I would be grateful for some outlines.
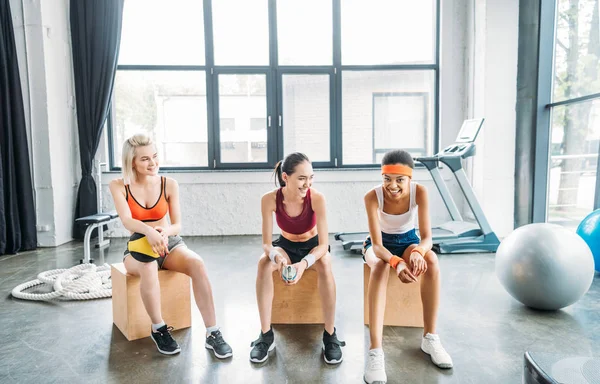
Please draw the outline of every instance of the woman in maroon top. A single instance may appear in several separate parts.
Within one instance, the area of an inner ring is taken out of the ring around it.
[[[323,359],[330,364],[339,364],[342,360],[341,347],[346,343],[337,339],[334,326],[336,293],[335,283],[331,267],[331,257],[329,253],[325,198],[323,194],[311,188],[314,175],[310,160],[303,153],[292,153],[277,164],[275,171],[280,187],[263,195],[261,200],[263,253],[259,261],[256,287],[261,326],[261,333],[258,339],[253,342],[249,360],[258,364],[268,360],[269,352],[275,348],[273,331],[271,327],[271,314],[274,291],[272,272],[277,270],[281,273],[283,266],[293,265],[297,271],[295,280],[285,281],[286,285],[292,285],[298,282],[307,268],[314,268],[318,274],[318,285],[325,322],[325,328],[323,334]],[[272,242],[273,224],[273,212],[281,232],[280,237]]]

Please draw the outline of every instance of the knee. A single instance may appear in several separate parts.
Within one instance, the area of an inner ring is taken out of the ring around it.
[[[158,267],[156,263],[157,262],[145,262],[140,264],[138,268],[138,269],[140,277],[142,280],[153,279],[158,277]]]
[[[425,260],[427,264],[427,273],[432,274],[439,274],[439,261],[437,256],[436,253],[430,250],[425,255]]]
[[[206,269],[204,261],[198,256],[189,261],[189,262],[186,269],[189,276],[197,275],[202,276],[202,277],[206,275]]]
[[[326,254],[317,261],[315,263],[312,268],[313,268],[321,275],[331,275],[332,273],[331,257],[328,251]]]
[[[258,268],[259,272],[271,273],[273,266],[273,264],[269,257],[264,254],[263,254],[259,260],[258,264]]]
[[[378,258],[371,266],[371,274],[377,276],[375,277],[380,277],[387,278],[387,277],[389,273],[388,269],[390,269],[389,264]]]

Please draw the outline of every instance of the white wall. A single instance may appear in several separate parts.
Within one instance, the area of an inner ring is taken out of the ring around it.
[[[514,227],[514,186],[515,158],[517,74],[519,0],[472,0],[469,12],[475,15],[474,58],[472,72],[474,85],[473,100],[474,115],[486,118],[483,132],[476,142],[478,155],[473,168],[473,182],[476,193],[491,225],[499,236],[506,236]]]
[[[220,235],[261,234],[260,197],[265,193],[274,188],[272,173],[267,171],[257,172],[211,171],[207,172],[174,173],[165,175],[175,178],[179,182],[182,211],[182,235]],[[367,221],[363,201],[364,194],[371,188],[381,182],[381,175],[375,170],[317,170],[313,187],[325,194],[327,202],[329,232],[348,231],[368,231]],[[431,213],[433,222],[439,222],[449,219],[438,193],[432,193]],[[108,187],[109,182],[121,175],[109,173],[103,175],[103,210],[112,210],[114,205]],[[431,189],[435,188],[426,171],[418,170],[415,175],[414,179],[425,184]],[[108,232],[108,236],[129,236],[119,222]]]
[[[38,246],[56,246],[72,240],[72,224],[78,179],[80,173],[75,114],[73,105],[74,95],[68,12],[68,0],[43,1],[39,0],[11,0],[10,4],[13,17],[20,74],[23,90],[24,104],[30,151],[32,155],[32,171],[34,183],[38,230]]]

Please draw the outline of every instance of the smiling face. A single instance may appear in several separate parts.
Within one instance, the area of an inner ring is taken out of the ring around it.
[[[283,173],[282,175],[285,182],[287,190],[294,196],[304,198],[306,195],[308,190],[312,185],[314,174],[312,166],[310,162],[305,161],[300,163],[299,163],[291,174]]]
[[[158,174],[159,167],[158,156],[154,145],[149,145],[145,146],[140,146],[135,149],[135,155],[133,161],[133,169],[138,176],[138,177],[149,176],[154,176]]]
[[[383,189],[385,194],[389,197],[394,200],[399,200],[408,195],[410,192],[409,186],[410,182],[410,177],[405,175],[397,174],[383,174]]]

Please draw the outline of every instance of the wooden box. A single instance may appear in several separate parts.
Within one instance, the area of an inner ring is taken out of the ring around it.
[[[129,341],[150,336],[152,324],[141,299],[140,290],[140,278],[127,274],[123,263],[111,264],[112,296],[113,322]],[[189,276],[177,272],[161,269],[158,273],[161,292],[161,308],[163,319],[168,326],[172,326],[175,330],[191,327],[191,303],[190,280]]]
[[[307,269],[300,280],[296,285],[286,286],[282,280],[279,271],[273,271],[274,289],[274,295],[272,309],[272,324],[324,324],[321,303],[318,287],[318,275],[316,271],[312,269]]]
[[[417,327],[423,327],[423,310],[420,292],[420,280],[415,283],[406,284],[401,282],[392,268],[388,268],[390,274],[388,279],[385,310],[384,321],[383,325],[394,326]],[[370,267],[364,262],[364,324],[369,325],[369,311],[368,288],[370,273]]]

